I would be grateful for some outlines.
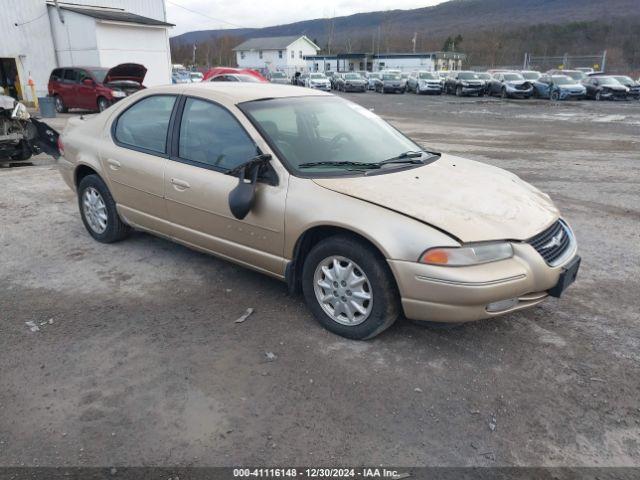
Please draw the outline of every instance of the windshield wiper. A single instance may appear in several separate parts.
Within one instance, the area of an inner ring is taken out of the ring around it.
[[[380,168],[380,165],[377,163],[365,163],[349,161],[320,161],[316,162],[308,162],[300,164],[297,168],[310,168],[327,166],[330,167],[343,167],[341,166],[352,167],[358,169]]]
[[[396,163],[423,163],[423,160],[421,158],[425,152],[421,151],[407,151],[402,153],[397,156],[387,159],[377,163],[377,165],[391,164]]]

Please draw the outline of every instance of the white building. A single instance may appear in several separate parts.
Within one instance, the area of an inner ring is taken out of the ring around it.
[[[248,40],[235,47],[237,63],[240,68],[249,68],[258,70],[281,71],[291,75],[297,71],[307,71],[307,63],[304,58],[305,56],[316,55],[320,48],[307,37],[298,35],[299,36],[253,38]]]
[[[331,71],[378,71],[386,69],[395,69],[406,71],[423,70],[427,71],[442,70],[460,70],[463,62],[466,58],[465,54],[454,52],[393,53],[380,54],[362,53],[341,53],[333,55],[312,55],[305,57],[309,71],[318,71],[322,72]]]
[[[38,97],[46,95],[49,75],[54,68],[72,66],[96,66],[111,67],[121,63],[142,63],[148,70],[145,85],[149,86],[171,83],[171,65],[168,30],[172,25],[167,23],[164,0],[74,0],[74,3],[59,2],[57,7],[53,1],[39,0],[2,0],[3,7],[0,11],[0,85],[31,102],[33,97],[27,84],[29,76],[34,80]]]

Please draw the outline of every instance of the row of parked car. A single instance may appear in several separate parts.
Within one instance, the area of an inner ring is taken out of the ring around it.
[[[499,96],[503,98],[546,98],[554,100],[581,99],[607,100],[632,98],[640,99],[640,83],[624,75],[607,75],[601,72],[577,70],[551,70],[545,73],[533,71],[490,70],[486,72],[462,71],[433,72],[427,71],[416,71],[409,73],[398,70],[386,70],[379,72],[319,72],[298,74],[291,79],[292,84],[324,90],[364,92],[370,90],[382,93],[398,93],[413,92],[419,94],[449,94],[459,96]],[[284,74],[279,74],[283,77],[275,83],[288,83],[289,81]]]

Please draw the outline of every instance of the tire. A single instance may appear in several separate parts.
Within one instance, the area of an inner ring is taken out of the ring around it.
[[[105,98],[103,97],[99,97],[97,101],[97,105],[98,109],[99,112],[103,112],[105,110],[110,106],[110,102]]]
[[[54,98],[55,106],[57,113],[67,113],[68,109],[65,105],[62,99],[59,95],[55,95]]]
[[[461,86],[457,86],[455,91],[455,95],[459,97],[463,96],[462,95],[462,88]]]
[[[507,93],[506,88],[503,87],[501,91],[501,97],[502,99],[506,99],[508,98],[508,94]]]
[[[560,97],[559,98],[559,94],[557,91],[553,91],[550,96],[550,100],[555,101],[559,101]]]
[[[594,98],[595,98],[596,101],[600,101],[602,100],[601,96],[601,92],[599,91],[597,91]]]
[[[400,315],[401,309],[395,280],[385,260],[378,251],[366,243],[348,235],[336,235],[324,239],[313,247],[305,259],[302,276],[303,290],[306,303],[320,324],[330,331],[338,335],[355,340],[366,340],[374,337],[391,326]],[[336,284],[330,280],[336,269],[334,260],[338,262],[338,267],[346,268],[351,265],[353,274],[346,274],[345,279],[351,278],[361,285],[351,287],[354,291],[349,290],[350,285],[340,283],[340,277],[335,277]],[[319,297],[326,294],[338,306],[343,304],[339,299],[345,299],[353,317],[350,322],[345,312],[341,310],[336,319],[327,311],[335,311],[330,302],[321,302]],[[360,301],[360,307],[365,313],[358,312],[352,305]],[[319,282],[324,282],[327,288],[320,287]],[[361,300],[368,294],[370,300]]]
[[[103,180],[98,175],[92,174],[84,177],[81,181],[78,187],[78,202],[81,216],[84,226],[92,237],[99,242],[104,243],[112,243],[123,239],[130,233],[131,229],[129,226],[122,222],[117,212],[115,202]],[[85,209],[85,200],[92,204],[86,196],[93,197],[94,208],[87,206]],[[103,213],[106,218],[95,219],[97,212]],[[104,229],[101,229],[102,225],[95,223],[101,220],[105,222]],[[94,218],[91,218],[89,211],[94,211]],[[100,207],[98,199],[103,203]]]

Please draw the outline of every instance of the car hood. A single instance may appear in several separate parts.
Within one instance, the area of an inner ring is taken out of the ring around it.
[[[439,160],[418,168],[412,168],[386,174],[352,177],[313,179],[315,183],[325,188],[384,207],[433,226],[446,232],[463,242],[472,242],[509,239],[514,240],[526,240],[541,232],[559,217],[559,212],[548,196],[507,171],[486,164],[444,154]]]
[[[110,69],[105,76],[105,83],[124,80],[134,81],[142,84],[148,70],[143,65],[132,63],[126,63],[124,64],[120,64]]]
[[[0,109],[5,109],[7,110],[15,108],[15,99],[12,97],[4,95],[0,95]]]
[[[563,89],[585,89],[586,87],[579,83],[574,83],[576,84],[568,84],[558,85],[558,88]]]

